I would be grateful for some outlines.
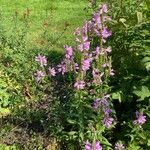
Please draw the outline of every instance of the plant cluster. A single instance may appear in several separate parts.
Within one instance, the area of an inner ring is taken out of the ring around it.
[[[124,93],[124,91],[115,92],[115,86],[113,82],[119,79],[115,78],[125,70],[119,70],[119,66],[115,66],[115,63],[121,59],[115,58],[117,52],[113,52],[111,47],[109,44],[113,45],[114,49],[116,49],[116,43],[112,43],[117,35],[115,33],[114,37],[110,38],[113,32],[110,29],[111,26],[114,30],[113,24],[115,24],[114,19],[109,16],[109,12],[107,4],[102,4],[98,8],[93,15],[92,19],[85,22],[83,26],[76,29],[74,33],[76,37],[76,46],[73,47],[68,45],[64,46],[65,50],[64,58],[58,66],[53,66],[47,67],[47,59],[44,55],[40,55],[36,56],[35,60],[40,64],[41,69],[35,73],[35,77],[37,82],[41,83],[43,78],[46,76],[51,79],[51,83],[56,76],[65,76],[70,79],[71,88],[73,88],[72,94],[70,99],[65,106],[70,110],[64,111],[64,113],[69,113],[63,117],[65,123],[63,124],[68,127],[61,130],[62,134],[66,134],[65,139],[67,143],[72,142],[76,142],[80,145],[76,147],[77,149],[85,147],[85,150],[91,150],[114,149],[118,150],[129,149],[137,149],[141,147],[145,147],[145,143],[142,144],[142,142],[146,137],[147,141],[147,146],[149,146],[149,139],[143,130],[143,126],[147,120],[148,116],[146,116],[144,112],[147,113],[149,108],[143,108],[140,104],[140,109],[136,111],[139,107],[132,107],[134,100],[131,104],[127,102],[130,106],[129,110],[132,114],[129,119],[125,118],[128,115],[123,112],[123,116],[121,121],[117,113],[121,113],[118,107],[124,102],[117,103],[113,100],[119,99],[120,93]],[[115,137],[117,136],[112,137],[112,135],[119,134],[120,127],[123,128],[122,136]],[[140,145],[136,143],[137,139],[143,135]],[[113,70],[112,66],[113,64],[116,70]],[[125,36],[129,38],[129,34]],[[124,54],[123,57],[127,57]],[[122,22],[124,25],[126,24]]]

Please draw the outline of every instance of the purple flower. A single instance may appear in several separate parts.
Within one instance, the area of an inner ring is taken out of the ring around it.
[[[102,31],[102,36],[105,40],[106,39],[111,36],[112,32],[111,31],[107,31],[109,30],[105,27],[104,28]]]
[[[79,90],[80,89],[84,89],[85,85],[85,82],[83,81],[77,81],[74,85],[75,88]]]
[[[79,36],[80,34],[81,36],[81,32],[79,27],[75,30],[74,34]]]
[[[99,70],[95,68],[94,68],[92,72],[93,78],[94,78],[93,83],[98,84],[96,85],[102,84],[102,78],[104,74],[105,73],[102,73],[100,74]]]
[[[82,33],[83,35],[87,35],[88,31],[88,23],[87,20],[82,28]]]
[[[100,15],[99,13],[94,13],[93,17],[93,21],[98,24],[101,24],[101,20]]]
[[[102,6],[102,10],[105,14],[106,12],[107,14],[108,10],[107,4],[103,4]]]
[[[99,75],[99,70],[95,68],[94,68],[92,72],[93,78],[95,78],[99,77],[100,73]]]
[[[39,55],[35,57],[35,61],[39,62],[40,66],[42,67],[47,65],[47,58],[46,57],[42,55]]]
[[[112,113],[112,109],[108,108],[104,108],[103,111],[106,116],[107,116],[111,115],[109,114]]]
[[[99,108],[100,103],[100,99],[96,99],[96,101],[95,99],[92,105],[93,109],[96,110],[97,110],[98,106]]]
[[[103,124],[104,124],[106,128],[110,128],[112,126],[114,119],[112,117],[106,116],[105,116],[103,120]]]
[[[67,46],[67,44],[65,47],[66,53],[65,57],[68,59],[70,59],[71,58],[73,54],[73,50],[71,46]]]
[[[35,76],[36,81],[40,81],[45,75],[44,72],[37,70],[38,71],[34,74]]]
[[[55,76],[56,74],[56,72],[54,68],[49,67],[48,70],[49,75],[51,76]]]
[[[92,59],[91,61],[91,58],[86,58],[88,59],[83,60],[82,65],[82,70],[85,71],[89,70],[91,63]]]
[[[97,36],[100,36],[101,35],[99,30],[95,28],[94,29],[94,30]]]
[[[99,141],[96,141],[96,143],[92,144],[87,141],[85,145],[85,150],[102,150],[102,146],[101,146]]]
[[[85,144],[85,150],[92,150],[92,144],[87,141]]]
[[[57,66],[58,68],[58,72],[61,72],[63,76],[66,71],[67,71],[66,66],[64,62],[60,62],[62,63]]]
[[[96,49],[95,54],[96,52],[96,56],[99,56],[100,52],[100,47],[97,46]]]
[[[125,147],[121,142],[117,142],[116,144],[115,142],[115,150],[124,150],[125,148]]]
[[[140,112],[136,111],[136,118],[137,118],[133,123],[141,126],[142,125],[146,122],[146,116],[142,114],[144,113],[142,112]]]
[[[87,42],[81,43],[78,47],[78,49],[82,52],[84,50],[89,50],[90,48],[90,42],[86,41]]]
[[[91,42],[87,41],[85,43],[84,41],[83,47],[84,45],[84,50],[89,50],[90,48],[90,43]]]
[[[97,141],[94,146],[94,150],[102,150],[102,146],[101,146],[99,141]]]

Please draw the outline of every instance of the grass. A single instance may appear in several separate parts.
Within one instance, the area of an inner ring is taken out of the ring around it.
[[[62,47],[64,44],[68,44],[72,38],[74,29],[78,26],[80,26],[87,16],[87,12],[84,10],[87,6],[87,4],[88,4],[86,0],[81,0],[83,1],[77,0],[74,1],[70,0],[40,0],[33,0],[27,1],[23,0],[17,1],[19,0],[4,0],[6,1],[0,0],[1,8],[2,23],[9,31],[11,27],[12,29],[12,22],[16,11],[18,13],[17,26],[19,28],[22,24],[23,18],[27,8],[30,12],[29,20],[30,32],[29,30],[30,35],[30,39],[32,39],[32,41],[37,41],[35,40],[39,38],[39,36],[43,29],[43,23],[47,21],[48,25],[49,38],[53,40],[57,39],[67,26],[67,29],[61,38],[59,39],[58,44],[58,48]],[[57,46],[54,47],[57,48]]]
[[[6,31],[7,39],[9,43],[16,38],[18,33],[22,32],[22,29],[25,24],[24,14],[29,10],[30,13],[27,21],[28,25],[28,29],[26,43],[27,41],[27,47],[22,48],[20,44],[15,48],[8,45],[2,45],[0,40],[0,83],[3,83],[2,88],[4,87],[3,91],[6,98],[8,98],[8,102],[10,101],[12,109],[6,108],[0,108],[0,149],[35,149],[37,148],[42,150],[45,144],[50,150],[54,150],[53,146],[55,139],[50,140],[49,136],[45,135],[47,131],[43,126],[41,119],[47,117],[47,112],[42,107],[49,104],[49,102],[45,101],[40,102],[40,104],[34,102],[37,100],[43,98],[38,92],[35,85],[33,88],[34,81],[32,77],[33,71],[35,67],[34,64],[34,60],[35,54],[40,53],[45,53],[48,57],[52,50],[56,52],[51,54],[51,59],[58,59],[57,56],[60,56],[59,52],[63,53],[63,45],[68,44],[74,44],[74,37],[73,33],[75,28],[79,26],[84,22],[85,18],[88,18],[88,14],[85,10],[88,4],[86,0],[40,0],[0,0],[0,26],[2,30],[1,38],[3,38],[3,32]],[[46,35],[44,34],[45,30],[43,26],[44,22],[48,22],[48,26],[46,30]],[[48,128],[51,122],[44,122],[44,126],[45,124]],[[31,94],[32,99],[28,98],[28,94]],[[17,17],[18,18],[14,19],[16,11],[17,13]],[[26,101],[24,104],[24,99]],[[16,46],[14,42],[14,46]]]

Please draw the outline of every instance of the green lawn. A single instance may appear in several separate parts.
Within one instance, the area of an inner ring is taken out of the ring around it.
[[[56,45],[55,48],[59,48],[63,46],[63,45],[71,42],[72,34],[75,28],[79,26],[80,26],[87,16],[87,11],[86,13],[85,9],[88,5],[87,0],[74,0],[76,1],[70,0],[4,0],[0,0],[1,8],[1,13],[2,21],[1,19],[2,24],[6,27],[7,27],[8,32],[12,27],[12,21],[16,11],[18,12],[17,27],[20,27],[22,24],[24,13],[28,8],[30,12],[29,19],[30,32],[30,37],[33,41],[39,38],[39,36],[42,31],[43,26],[42,26],[45,21],[48,22],[48,30],[49,38],[54,41],[59,37],[63,31],[66,25],[68,25],[66,30],[57,43],[57,47]]]

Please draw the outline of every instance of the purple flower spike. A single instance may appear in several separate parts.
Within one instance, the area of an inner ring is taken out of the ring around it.
[[[35,76],[35,78],[37,82],[41,80],[45,75],[44,72],[37,70],[38,71],[34,74]]]
[[[115,142],[115,150],[124,150],[125,148],[125,147],[121,142],[117,142],[116,144]]]
[[[39,55],[35,57],[35,61],[37,61],[40,65],[42,67],[47,65],[47,58],[46,57],[42,55]]]
[[[66,53],[65,57],[68,59],[70,59],[71,58],[73,54],[73,50],[71,46],[67,46],[67,44],[65,47]]]
[[[105,27],[104,28],[102,31],[102,36],[105,40],[106,39],[111,36],[112,32],[110,31]]]
[[[91,58],[86,58],[88,59],[83,60],[82,65],[82,70],[85,71],[89,70],[91,63],[92,59],[91,61]]]
[[[74,85],[75,88],[79,90],[80,89],[84,89],[85,85],[85,82],[83,81],[77,81]]]
[[[133,123],[141,126],[142,125],[146,122],[146,116],[142,114],[144,113],[142,112],[140,112],[136,111],[136,118],[137,118]]]

